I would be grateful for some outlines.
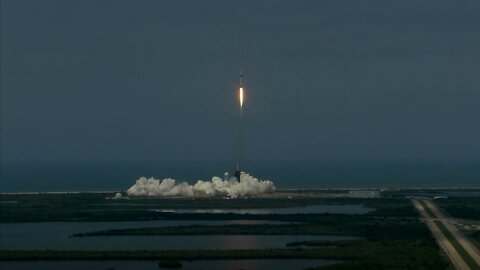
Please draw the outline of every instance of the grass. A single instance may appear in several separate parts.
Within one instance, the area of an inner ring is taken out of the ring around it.
[[[436,219],[435,223],[440,229],[445,236],[446,236],[448,240],[454,247],[467,264],[472,270],[480,270],[480,267],[468,253],[464,248],[450,232],[442,222]]]

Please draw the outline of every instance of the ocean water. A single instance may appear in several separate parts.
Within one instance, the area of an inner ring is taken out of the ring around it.
[[[296,207],[276,208],[265,208],[257,209],[259,208],[239,209],[160,209],[154,210],[160,212],[188,213],[199,213],[222,214],[226,213],[243,214],[254,214],[258,215],[273,214],[290,214],[303,213],[308,214],[313,213],[318,214],[322,213],[341,214],[364,214],[374,210],[373,208],[369,208],[362,205],[311,205],[307,206]]]
[[[320,188],[347,188],[382,187],[391,188],[414,187],[430,188],[465,187],[480,187],[480,160],[338,160],[311,162],[256,162],[244,163],[243,169],[259,179],[273,180],[277,188],[297,188],[301,189]],[[200,179],[205,180],[210,180],[212,176],[222,176],[227,171],[233,172],[232,164],[208,162],[197,163],[187,162],[83,162],[41,163],[24,163],[11,164],[1,163],[1,172],[0,191],[5,192],[50,191],[76,191],[127,190],[140,176],[154,177],[158,179],[171,178],[192,183]]]

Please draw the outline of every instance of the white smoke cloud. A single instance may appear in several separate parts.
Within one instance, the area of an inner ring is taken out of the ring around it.
[[[275,191],[275,187],[273,182],[260,180],[242,172],[239,182],[234,178],[227,180],[223,180],[219,177],[213,177],[211,181],[206,181],[198,180],[193,186],[185,182],[177,183],[173,178],[168,178],[161,180],[143,177],[139,178],[134,185],[127,190],[127,194],[131,196],[160,196],[164,197],[181,196],[224,196],[232,198],[236,198],[267,193],[271,193]]]

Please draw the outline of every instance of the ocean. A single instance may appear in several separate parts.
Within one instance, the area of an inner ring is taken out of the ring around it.
[[[466,187],[480,187],[480,160],[324,160],[320,161],[296,162],[252,162],[244,164],[243,169],[252,175],[262,180],[272,180],[277,188],[284,189],[345,188],[366,188],[370,187],[389,188],[443,188]],[[212,176],[222,176],[227,171],[233,173],[234,165],[224,162],[96,162],[24,163],[1,163],[0,192],[33,192],[56,191],[108,191],[127,190],[140,176],[153,177],[158,179],[171,178],[192,183],[198,180],[210,180]]]

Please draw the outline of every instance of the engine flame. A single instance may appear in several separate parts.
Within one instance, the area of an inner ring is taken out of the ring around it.
[[[240,108],[243,108],[244,96],[244,94],[243,87],[240,87],[239,90],[239,94]]]

